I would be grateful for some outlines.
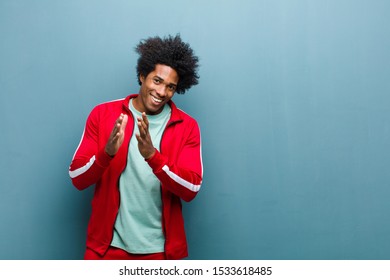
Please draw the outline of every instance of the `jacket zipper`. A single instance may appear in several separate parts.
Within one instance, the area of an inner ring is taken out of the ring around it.
[[[161,214],[162,219],[161,224],[162,222],[162,228],[165,239],[165,246],[167,242],[167,240],[166,229],[164,211],[165,205],[163,197],[163,192],[162,185],[160,182],[160,189],[162,205],[162,216]],[[180,121],[179,120],[173,121],[171,120],[170,122],[169,120],[162,134],[159,146],[161,155],[163,153],[162,148],[163,139],[167,129],[176,123]],[[166,253],[166,248],[164,248],[164,252]]]
[[[112,228],[111,233],[112,231],[112,236],[111,238],[110,245],[109,245],[110,247],[114,236],[115,223],[119,214],[120,204],[121,199],[121,195],[119,187],[120,179],[121,175],[118,178],[117,182],[118,194],[119,195],[118,202],[118,207],[116,215]],[[134,132],[134,119],[135,119],[133,114],[129,109],[128,111],[129,115],[131,115],[133,119],[133,129],[132,129],[128,144],[127,143],[126,152],[126,159],[125,164],[120,173],[120,174],[124,173],[123,172],[126,168],[128,163],[128,159],[129,147],[132,136],[132,135]],[[131,102],[131,99],[128,101]]]

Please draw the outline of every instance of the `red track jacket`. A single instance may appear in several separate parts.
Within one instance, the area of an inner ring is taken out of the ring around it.
[[[130,99],[138,95],[131,95],[126,98],[101,104],[95,107],[88,117],[82,138],[70,165],[69,174],[75,187],[81,191],[95,183],[95,190],[92,202],[92,211],[88,227],[87,246],[103,256],[110,245],[113,235],[113,229],[119,207],[119,178],[126,166],[129,142],[133,132],[134,124],[133,116],[128,107]],[[162,226],[165,237],[165,253],[167,259],[180,259],[188,256],[187,245],[181,208],[181,199],[188,201],[192,200],[199,191],[203,174],[200,131],[197,122],[187,114],[177,108],[174,103],[170,100],[171,115],[162,137],[159,151],[151,158],[146,160],[161,183],[163,208]],[[107,155],[104,149],[115,122],[121,113],[127,114],[129,118],[126,128],[124,141],[114,158]]]

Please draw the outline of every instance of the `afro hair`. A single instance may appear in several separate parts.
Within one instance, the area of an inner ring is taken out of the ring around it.
[[[138,82],[141,86],[140,76],[146,77],[150,72],[154,71],[157,64],[160,64],[168,66],[174,69],[177,73],[179,77],[179,81],[176,90],[177,94],[184,94],[186,90],[197,84],[199,77],[197,73],[199,58],[194,55],[193,51],[188,44],[183,42],[179,35],[174,36],[176,37],[170,36],[164,38],[156,37],[151,37],[140,42],[135,49],[140,56],[136,67],[138,78]]]

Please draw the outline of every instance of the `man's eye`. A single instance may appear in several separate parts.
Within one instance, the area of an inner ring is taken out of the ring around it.
[[[172,85],[171,85],[167,87],[170,89],[168,90],[175,91],[176,89],[176,87]]]
[[[160,80],[158,79],[154,79],[154,82],[157,84],[161,83],[160,82]]]

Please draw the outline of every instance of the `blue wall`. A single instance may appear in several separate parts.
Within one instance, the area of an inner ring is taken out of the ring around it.
[[[139,40],[150,36],[180,33],[183,39],[189,42],[201,59],[200,84],[183,96],[174,96],[175,102],[198,120],[202,130],[205,174],[202,190],[194,201],[184,205],[191,259],[390,259],[390,112],[390,22],[389,18],[390,2],[385,0],[339,1],[281,0],[111,1],[0,0],[0,214],[0,259],[79,259],[83,256],[85,236],[93,188],[80,193],[73,187],[67,174],[68,166],[79,141],[87,115],[95,104],[125,96],[138,90],[135,74],[136,55],[133,49]]]

